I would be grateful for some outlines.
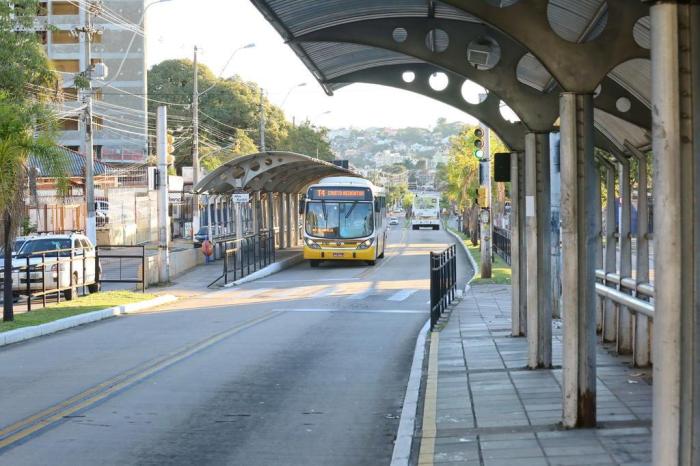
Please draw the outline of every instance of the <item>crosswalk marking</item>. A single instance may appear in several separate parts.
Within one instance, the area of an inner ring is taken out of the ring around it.
[[[411,289],[413,290],[402,290],[396,293],[387,299],[390,301],[395,301],[399,302],[405,300],[417,291],[416,289]]]
[[[320,298],[329,296],[334,293],[337,289],[337,286],[328,286],[326,287],[310,297],[314,298]]]
[[[426,314],[427,310],[396,309],[343,309],[321,308],[286,308],[282,309],[275,309],[275,312],[289,312],[312,313],[375,313],[398,314]]]
[[[234,295],[234,298],[251,298],[268,292],[272,290],[269,288],[258,288],[260,289],[256,289],[241,291],[241,292]]]
[[[362,300],[368,297],[374,293],[376,291],[371,287],[369,287],[369,288],[365,290],[352,295],[347,298],[347,299],[354,300]]]

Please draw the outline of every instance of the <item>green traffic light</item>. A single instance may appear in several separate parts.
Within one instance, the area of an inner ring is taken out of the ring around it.
[[[475,157],[480,160],[483,159],[484,155],[484,154],[483,150],[476,150],[474,153]]]

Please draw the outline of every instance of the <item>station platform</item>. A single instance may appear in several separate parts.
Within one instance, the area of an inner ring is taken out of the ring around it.
[[[544,465],[636,465],[651,464],[651,435],[652,401],[651,369],[640,370],[631,366],[630,358],[616,355],[613,348],[597,347],[598,428],[567,430],[561,427],[562,404],[561,381],[561,321],[555,320],[553,327],[553,369],[527,369],[527,338],[511,337],[511,287],[500,285],[475,285],[456,306],[444,329],[430,334],[430,355],[421,424],[417,430],[418,465],[434,465],[535,466]]]

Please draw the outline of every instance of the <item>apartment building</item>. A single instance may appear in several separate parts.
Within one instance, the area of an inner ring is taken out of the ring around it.
[[[101,9],[94,18],[94,25],[100,33],[93,35],[91,50],[92,64],[105,63],[110,71],[105,81],[93,80],[94,152],[97,159],[110,164],[132,164],[144,162],[148,154],[147,75],[145,52],[145,34],[141,26],[145,0],[103,0]],[[87,22],[87,7],[92,0],[53,1],[41,2],[37,25],[38,33],[45,44],[48,55],[57,70],[61,73],[64,99],[64,109],[78,109],[81,105],[79,93],[74,84],[75,75],[87,69],[84,39],[73,31]],[[75,114],[61,120],[61,132],[59,142],[68,148],[82,153],[84,149],[84,124],[80,115]]]

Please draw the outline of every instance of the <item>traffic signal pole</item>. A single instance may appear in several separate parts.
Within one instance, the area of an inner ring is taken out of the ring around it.
[[[490,137],[490,129],[478,127],[475,131],[476,140],[474,144],[476,149],[475,154],[480,161],[480,193],[479,197],[480,215],[479,214],[481,249],[480,274],[482,278],[491,278],[492,274],[492,218],[491,208],[492,200],[491,177],[490,145],[489,141]]]

